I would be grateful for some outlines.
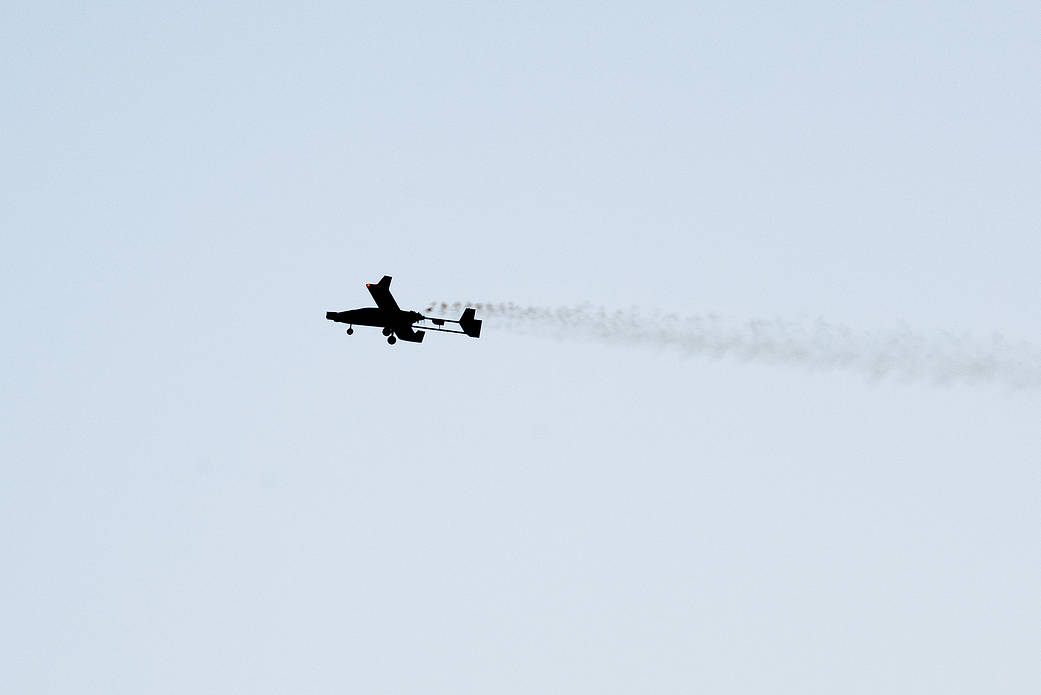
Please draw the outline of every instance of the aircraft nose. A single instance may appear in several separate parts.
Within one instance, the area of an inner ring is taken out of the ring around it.
[[[327,312],[325,317],[329,320],[335,320],[336,318],[336,312]]]

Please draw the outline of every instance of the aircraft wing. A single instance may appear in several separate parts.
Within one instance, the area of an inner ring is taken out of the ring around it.
[[[400,325],[393,330],[395,334],[401,341],[420,343],[422,342],[425,335],[425,332],[421,330],[417,331],[413,330],[411,326],[407,325]]]
[[[390,291],[391,276],[385,276],[376,284],[366,283],[366,286],[373,298],[379,308],[385,311],[398,311],[400,310]]]

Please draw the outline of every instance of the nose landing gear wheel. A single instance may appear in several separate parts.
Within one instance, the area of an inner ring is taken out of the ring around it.
[[[349,327],[346,331],[346,332],[348,335],[352,335],[354,331],[353,328],[354,327]]]
[[[393,345],[395,344],[397,340],[396,336],[392,335],[390,335],[387,339],[388,344]]]

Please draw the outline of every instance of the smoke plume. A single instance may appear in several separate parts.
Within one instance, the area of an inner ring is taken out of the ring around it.
[[[491,320],[486,329],[604,343],[668,347],[685,354],[750,362],[790,365],[815,370],[838,370],[859,373],[870,379],[886,379],[937,384],[999,384],[1017,389],[1041,389],[1041,350],[1027,343],[1006,341],[999,335],[986,339],[948,333],[924,334],[903,328],[882,332],[861,332],[821,320],[808,323],[795,323],[776,320],[738,320],[713,314],[683,316],[635,309],[611,311],[588,305],[553,308],[522,306],[511,303],[433,302],[426,311],[459,312],[470,306]]]

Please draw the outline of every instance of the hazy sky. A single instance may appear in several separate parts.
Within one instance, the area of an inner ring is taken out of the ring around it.
[[[390,274],[401,306],[422,309],[433,299],[642,308],[799,322],[822,318],[867,331],[897,326],[1041,344],[1041,7],[1039,3],[508,3],[379,3],[274,4],[6,3],[0,11],[0,226],[4,365],[0,402],[0,691],[16,693],[1041,693],[1041,394],[985,385],[939,387],[656,349],[512,334],[487,315],[481,340],[429,334],[424,344],[388,346],[375,328],[348,335],[323,314],[370,303],[364,284]]]

